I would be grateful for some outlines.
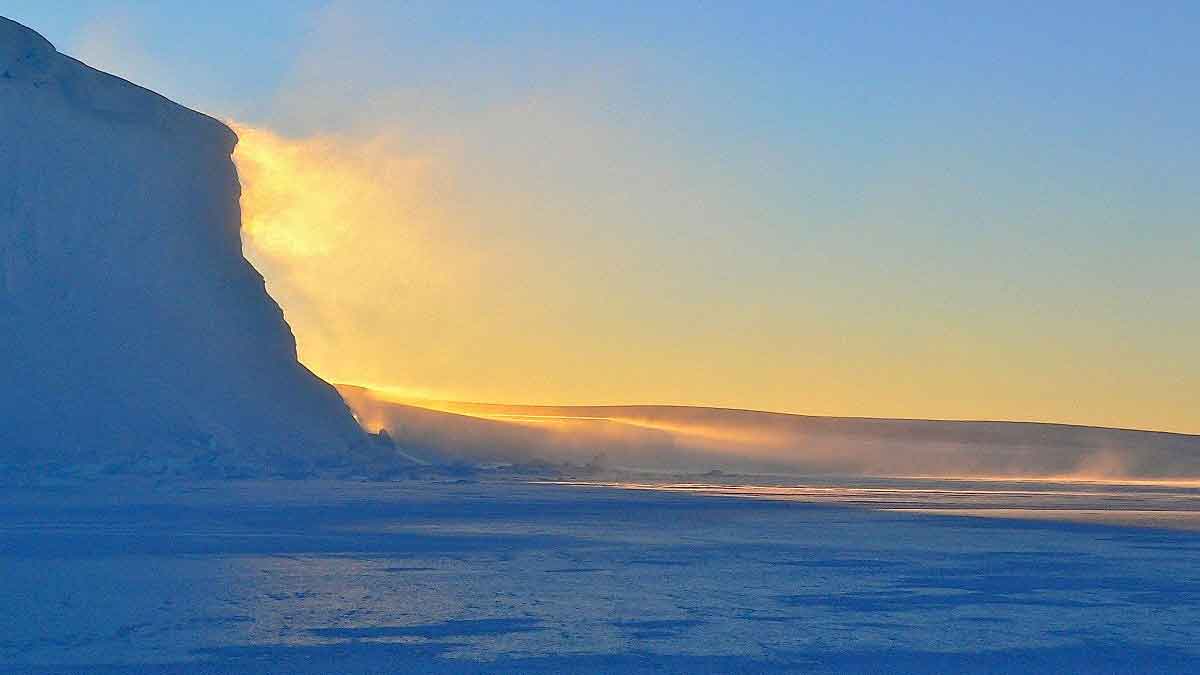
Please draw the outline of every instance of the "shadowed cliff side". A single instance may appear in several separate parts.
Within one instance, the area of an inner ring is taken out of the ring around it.
[[[297,362],[294,338],[282,313],[241,251],[238,178],[230,156],[238,138],[222,123],[59,53],[43,37],[13,21],[0,20],[0,462],[87,461],[146,453],[165,456],[222,455],[249,461],[310,461],[340,457],[364,443],[364,435],[336,391]]]

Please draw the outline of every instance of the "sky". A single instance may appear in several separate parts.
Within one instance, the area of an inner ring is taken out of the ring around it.
[[[231,2],[123,2],[3,0],[0,13],[37,29],[63,52],[231,123],[242,139],[235,157],[243,183],[244,244],[296,333],[302,360],[327,380],[370,385],[417,397],[544,404],[696,404],[827,415],[1051,421],[1200,433],[1200,91],[1199,6],[1195,3],[829,3]]]

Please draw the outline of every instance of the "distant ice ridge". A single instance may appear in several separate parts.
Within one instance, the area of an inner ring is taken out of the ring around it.
[[[262,276],[243,258],[240,239],[239,182],[230,156],[238,138],[222,123],[59,53],[48,41],[24,26],[0,17],[0,464],[36,461],[86,461],[137,455],[233,457],[249,461],[336,462],[365,438],[337,392],[298,362],[294,338],[277,304],[267,295]]]
[[[440,461],[531,463],[568,463],[579,467],[632,469],[692,473],[713,470],[718,472],[855,476],[1029,477],[1080,480],[1135,480],[1200,481],[1200,435],[1040,423],[827,417],[705,407],[637,405],[627,406],[557,406],[390,399],[386,393],[349,385],[339,385],[339,391],[369,429],[385,428],[399,445]]]

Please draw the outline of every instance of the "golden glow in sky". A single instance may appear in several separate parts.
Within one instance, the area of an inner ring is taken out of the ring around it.
[[[268,130],[234,124],[241,139],[235,157],[243,187],[244,241],[247,255],[263,274],[297,336],[301,360],[329,381],[377,386],[409,397],[560,404],[651,403],[724,406],[829,415],[978,419],[1020,419],[1200,432],[1193,408],[1167,388],[1154,362],[1140,368],[1123,364],[1111,336],[1083,335],[1082,326],[1004,301],[979,314],[936,307],[937,294],[899,307],[885,287],[877,297],[822,295],[818,284],[806,290],[806,279],[828,271],[787,267],[771,256],[760,269],[731,274],[710,251],[692,252],[684,241],[614,241],[593,228],[586,210],[550,223],[531,197],[459,180],[461,158],[416,155],[398,134],[288,138]],[[713,274],[729,276],[713,287],[698,279]]]

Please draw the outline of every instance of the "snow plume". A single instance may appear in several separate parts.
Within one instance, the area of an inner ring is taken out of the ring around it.
[[[327,135],[290,138],[266,129],[230,122],[240,138],[234,156],[242,186],[243,239],[246,257],[265,275],[271,294],[279,300],[296,331],[301,361],[325,377],[371,377],[375,359],[394,359],[398,346],[387,341],[406,332],[401,310],[406,302],[433,306],[469,271],[471,254],[457,248],[451,237],[435,236],[440,218],[430,194],[437,187],[430,161],[410,153],[396,134],[380,133],[367,137]]]

